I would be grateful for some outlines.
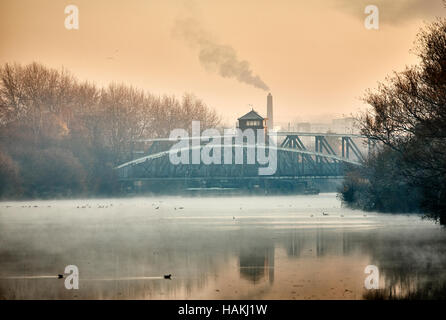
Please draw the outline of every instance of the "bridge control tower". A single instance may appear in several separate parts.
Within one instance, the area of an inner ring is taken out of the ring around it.
[[[264,129],[265,125],[265,119],[252,109],[251,111],[236,120],[238,120],[238,128],[239,128],[243,131],[246,129],[254,129],[252,130],[259,129]]]

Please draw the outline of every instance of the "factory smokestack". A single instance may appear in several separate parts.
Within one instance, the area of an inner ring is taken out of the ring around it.
[[[271,94],[270,92],[267,96],[267,128],[270,130],[274,129],[273,128],[274,123],[273,118],[273,99]]]

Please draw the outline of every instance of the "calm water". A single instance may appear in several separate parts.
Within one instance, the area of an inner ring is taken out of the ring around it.
[[[420,292],[432,292],[446,285],[446,229],[414,215],[389,215],[344,209],[333,193],[307,196],[186,198],[172,197],[126,199],[8,202],[0,202],[0,299],[270,299],[363,299],[371,291],[364,289],[365,267],[372,264],[380,269],[380,286],[384,292],[399,296]],[[66,265],[77,265],[80,273],[80,290],[65,290],[63,279],[57,279],[57,274],[63,273]],[[172,274],[172,280],[163,279],[163,274]]]

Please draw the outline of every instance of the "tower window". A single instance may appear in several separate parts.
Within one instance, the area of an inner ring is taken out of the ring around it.
[[[247,126],[260,126],[260,121],[256,120],[248,120],[246,123]]]

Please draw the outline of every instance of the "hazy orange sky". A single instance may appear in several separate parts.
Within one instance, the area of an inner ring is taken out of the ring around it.
[[[247,60],[254,75],[258,75],[270,89],[274,98],[275,120],[283,122],[306,121],[322,121],[356,112],[364,107],[359,99],[367,88],[375,86],[394,70],[402,70],[405,65],[416,63],[416,57],[409,53],[417,32],[424,20],[431,21],[436,16],[445,15],[446,10],[441,0],[313,0],[309,1],[275,0],[198,0],[194,1],[156,0],[0,0],[0,63],[11,62],[27,63],[37,61],[52,67],[65,67],[80,79],[93,81],[99,85],[105,85],[112,81],[122,82],[145,89],[155,94],[173,94],[180,96],[187,91],[193,93],[219,112],[227,124],[233,124],[236,118],[248,111],[251,103],[261,114],[266,115],[266,98],[267,92],[231,78],[225,78],[200,63],[199,48],[178,35],[179,19],[189,18],[197,23],[191,27],[219,46],[224,45],[232,47],[240,61]],[[380,11],[380,30],[367,30],[364,26],[364,9],[367,4],[377,5]],[[64,7],[71,3],[79,7],[79,30],[66,30],[64,24],[65,18]]]

